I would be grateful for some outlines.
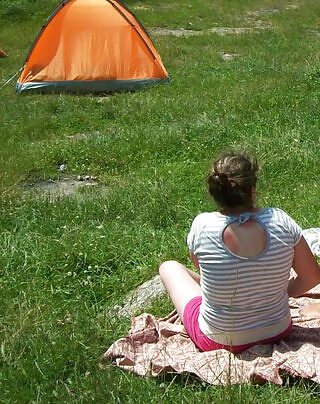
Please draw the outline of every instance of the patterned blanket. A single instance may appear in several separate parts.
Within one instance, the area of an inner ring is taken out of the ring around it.
[[[175,311],[165,318],[159,319],[150,314],[143,314],[132,319],[132,325],[129,335],[114,342],[103,355],[102,360],[142,376],[157,376],[162,373],[169,372],[179,373],[190,372],[209,384],[218,385],[234,384],[238,383],[270,381],[278,385],[282,384],[281,376],[285,373],[295,377],[306,378],[320,384],[320,284],[307,294],[297,299],[290,299],[290,305],[294,326],[291,335],[277,344],[257,345],[240,354],[232,354],[223,349],[209,352],[202,352],[197,349],[185,332],[184,328]]]

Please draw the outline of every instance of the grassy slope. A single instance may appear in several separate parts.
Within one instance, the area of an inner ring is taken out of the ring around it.
[[[251,27],[261,24],[269,28],[255,33],[221,36],[214,34],[186,37],[168,37],[151,34],[172,79],[171,84],[132,94],[118,94],[110,97],[84,96],[15,96],[12,82],[1,90],[0,114],[2,142],[0,150],[1,177],[1,264],[0,268],[1,348],[0,389],[3,402],[87,402],[92,400],[114,402],[207,402],[258,402],[313,402],[319,395],[318,387],[299,382],[280,390],[268,385],[257,388],[253,386],[219,388],[206,386],[187,376],[161,380],[144,380],[110,367],[102,372],[97,365],[99,356],[114,340],[127,332],[129,322],[103,314],[124,298],[125,293],[156,273],[159,262],[168,258],[177,258],[187,262],[184,238],[193,217],[200,211],[213,208],[205,192],[204,175],[212,157],[222,149],[234,146],[246,147],[256,153],[262,163],[260,186],[261,204],[281,206],[294,216],[303,227],[318,226],[319,74],[318,37],[314,32],[319,25],[319,4],[315,1],[292,1],[298,8],[288,8],[281,1],[212,1],[195,3],[177,0],[173,3],[131,1],[128,5],[147,27],[180,28],[198,30],[216,27]],[[19,1],[3,3],[1,14],[1,44],[10,56],[0,61],[2,83],[19,69],[36,34],[55,3]],[[52,200],[25,192],[22,183],[60,177],[59,166],[67,163],[67,176],[96,175],[101,186],[81,191],[81,197],[65,197]],[[157,314],[165,313],[172,306],[167,302],[149,308]],[[239,54],[233,61],[226,62],[221,59],[221,53]]]

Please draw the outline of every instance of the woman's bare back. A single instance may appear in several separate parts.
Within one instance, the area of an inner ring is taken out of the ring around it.
[[[253,219],[250,219],[244,223],[234,222],[230,223],[225,229],[223,233],[223,241],[227,249],[231,251],[234,254],[241,257],[248,258],[254,257],[259,255],[265,250],[267,242],[267,238],[265,230],[260,223]]]

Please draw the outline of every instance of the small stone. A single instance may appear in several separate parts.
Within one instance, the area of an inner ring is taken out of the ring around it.
[[[236,58],[239,55],[234,54],[224,53],[222,55],[222,59],[226,61],[230,61]]]

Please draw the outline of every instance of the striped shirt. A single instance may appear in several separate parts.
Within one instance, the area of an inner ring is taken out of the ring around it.
[[[225,216],[218,212],[204,213],[198,215],[194,220],[187,238],[187,243],[191,252],[195,254],[199,262],[201,278],[202,302],[200,309],[199,322],[200,329],[209,337],[217,342],[237,345],[275,336],[285,330],[290,324],[289,298],[287,292],[290,269],[293,261],[294,247],[299,241],[303,231],[290,216],[282,210],[277,208],[264,208],[255,213],[245,213],[239,216]],[[266,246],[260,254],[254,257],[240,257],[231,252],[225,245],[222,238],[224,230],[233,222],[243,223],[249,219],[255,219],[263,228],[266,235]]]

